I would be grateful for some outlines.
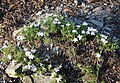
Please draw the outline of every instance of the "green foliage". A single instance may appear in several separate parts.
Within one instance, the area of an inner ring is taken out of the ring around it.
[[[47,18],[40,19],[41,27],[37,27],[31,26],[33,27],[27,26],[22,28],[24,29],[18,34],[23,35],[24,39],[17,42],[22,43],[22,46],[18,45],[16,45],[8,44],[8,47],[6,48],[2,48],[2,50],[1,50],[4,54],[5,58],[1,60],[7,62],[9,61],[16,60],[17,63],[22,63],[23,69],[23,71],[27,71],[25,67],[33,66],[33,70],[32,67],[28,68],[28,70],[32,71],[35,73],[39,74],[39,72],[43,72],[41,73],[44,74],[47,72],[50,72],[53,79],[52,83],[56,83],[55,77],[56,78],[61,78],[60,80],[61,82],[62,83],[66,83],[66,80],[61,77],[63,76],[59,76],[59,74],[53,70],[56,67],[61,65],[53,66],[55,67],[50,67],[51,64],[47,64],[45,61],[47,58],[45,56],[41,56],[41,53],[42,49],[40,49],[39,45],[36,48],[36,44],[54,44],[54,42],[64,42],[64,44],[71,44],[71,48],[70,46],[66,46],[65,48],[66,50],[66,54],[71,55],[69,54],[76,56],[76,51],[75,51],[77,46],[80,45],[86,46],[89,41],[92,41],[94,45],[95,44],[96,44],[94,50],[95,48],[95,53],[99,52],[99,54],[109,51],[113,51],[118,48],[118,46],[116,42],[111,42],[109,37],[102,34],[98,33],[97,29],[92,28],[88,26],[87,25],[86,23],[76,26],[76,23],[73,23],[65,21],[65,17],[64,19],[61,15],[52,15],[54,16],[50,16]],[[83,75],[82,80],[85,81],[87,77],[90,77],[92,79],[88,79],[87,82],[90,83],[95,83],[97,78],[100,67],[99,68],[98,62],[96,67],[97,71],[97,75],[95,74],[95,70],[90,66],[86,66],[84,67],[79,64],[78,63],[77,67],[82,70],[82,73],[85,73],[85,78]],[[12,59],[10,59],[9,60],[8,55],[12,55]],[[24,77],[24,73],[23,73],[19,75]],[[61,79],[64,80],[62,82],[61,80]],[[40,67],[40,63],[42,64]],[[98,58],[97,60],[99,60]],[[36,43],[37,42],[39,43]],[[26,49],[28,50],[25,50]],[[31,51],[32,50],[34,51]]]

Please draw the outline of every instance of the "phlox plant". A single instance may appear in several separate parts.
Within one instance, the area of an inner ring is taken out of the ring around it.
[[[97,53],[97,57],[95,58],[100,58],[102,53],[108,51],[112,51],[118,48],[118,46],[116,42],[111,42],[109,36],[104,35],[99,33],[98,30],[92,27],[88,26],[89,25],[85,22],[82,22],[84,23],[78,25],[78,24],[74,22],[74,23],[66,21],[64,17],[60,15],[53,15],[46,18],[42,18],[41,17],[39,26],[24,26],[22,31],[19,34],[22,36],[17,37],[16,42],[17,40],[17,45],[13,45],[9,43],[7,43],[7,46],[2,47],[1,50],[4,55],[4,58],[1,60],[7,62],[14,60],[18,63],[22,63],[22,71],[24,72],[20,72],[25,75],[27,74],[23,73],[28,70],[29,70],[33,73],[35,73],[39,74],[40,72],[43,74],[50,72],[51,77],[57,79],[56,81],[61,81],[62,77],[56,72],[59,72],[61,68],[61,65],[54,66],[54,67],[49,65],[51,64],[46,63],[50,58],[43,56],[41,56],[42,50],[45,48],[40,49],[40,46],[43,44],[49,44],[53,43],[54,39],[57,42],[71,43],[73,48],[72,49],[72,53],[76,56],[75,50],[78,45],[87,45],[88,41],[94,41],[96,45],[97,44],[98,47],[95,48],[95,53]],[[81,70],[83,70],[87,71],[87,74],[90,74],[94,77],[95,76],[91,74],[91,70],[93,74],[92,68],[91,68],[87,66],[85,68],[81,68]],[[64,48],[70,48],[68,47],[70,46],[66,47]],[[97,68],[98,70],[99,72],[99,68]]]

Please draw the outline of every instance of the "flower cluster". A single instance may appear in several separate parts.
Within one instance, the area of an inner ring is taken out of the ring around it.
[[[34,56],[30,51],[26,51],[25,54],[30,60],[34,58]]]
[[[37,69],[37,68],[33,63],[31,66],[29,62],[27,65],[25,65],[23,69],[26,70],[32,70],[34,73]]]
[[[98,32],[97,29],[91,28],[93,27],[88,27],[87,32],[86,30],[86,34],[95,35],[96,32]]]
[[[54,24],[61,24],[60,20],[58,18],[54,18],[53,23]]]
[[[82,39],[83,36],[79,34],[76,39],[75,37],[73,40],[75,42],[76,42]]]
[[[102,34],[101,33],[101,38],[102,36],[101,41],[105,44],[109,42],[107,40],[108,36],[106,36]]]
[[[38,32],[37,35],[42,37],[45,36],[45,32]]]

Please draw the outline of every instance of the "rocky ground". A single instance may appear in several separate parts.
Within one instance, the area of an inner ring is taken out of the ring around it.
[[[13,31],[18,29],[24,25],[27,25],[36,21],[40,16],[44,16],[47,12],[47,14],[52,13],[60,13],[65,16],[67,21],[74,22],[78,22],[76,23],[80,24],[85,21],[86,22],[91,26],[99,30],[100,33],[103,33],[111,36],[113,40],[119,41],[120,37],[120,1],[118,0],[43,0],[43,2],[40,0],[12,0],[14,1],[6,0],[1,0],[0,3],[0,25],[5,26],[5,28],[1,28],[0,31],[0,47],[2,47],[4,41],[7,40],[10,42],[14,43],[15,42],[11,36]],[[116,49],[117,57],[112,56],[108,57],[104,57],[105,61],[101,64],[103,64],[100,70],[102,72],[98,73],[100,74],[99,80],[104,79],[106,83],[119,83],[120,81],[120,50],[118,49],[117,51]],[[66,76],[70,81],[70,83],[82,83],[82,82],[80,78],[82,75],[77,69],[72,66],[71,62],[74,62],[74,60],[67,60],[63,61],[58,59],[57,61],[59,61],[62,63],[69,66],[67,68],[63,68],[64,72],[66,75]],[[20,79],[9,78],[9,76],[5,73],[6,65],[7,64],[4,64],[0,63],[0,75],[1,73],[0,79],[0,83],[17,83],[15,82],[21,83]],[[84,58],[78,56],[78,63],[80,58]],[[86,58],[82,61],[85,62]],[[54,58],[57,59],[54,56],[53,60],[54,62]],[[2,55],[1,53],[0,57],[2,57]],[[115,63],[112,65],[110,64]],[[111,52],[110,56],[112,54]],[[62,55],[58,56],[61,57],[61,56]],[[79,81],[79,82],[76,81],[80,80]],[[65,71],[67,70],[68,72]],[[76,75],[77,73],[77,77]]]

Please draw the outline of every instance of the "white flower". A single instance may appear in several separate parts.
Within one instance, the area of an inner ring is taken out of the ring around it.
[[[25,51],[26,51],[29,49],[27,48],[22,49]]]
[[[22,36],[16,36],[18,37],[15,39],[20,40],[22,41],[24,38],[24,36],[20,35]]]
[[[43,64],[41,63],[38,65],[43,66]]]
[[[83,24],[81,24],[87,26],[89,24],[87,22],[83,22]]]
[[[77,34],[78,33],[77,30],[72,30],[72,33],[76,33]]]
[[[53,23],[54,24],[61,24],[61,23],[58,18],[54,18]]]
[[[64,27],[64,25],[61,25],[61,27]]]
[[[42,37],[46,34],[45,33],[41,32],[38,32],[37,35]]]
[[[24,66],[25,69],[29,69],[29,71],[31,67],[30,64]]]
[[[60,82],[62,78],[63,77],[58,77],[60,78],[56,78],[57,83],[61,83]]]
[[[88,27],[88,29],[86,30],[93,32],[98,32],[97,29],[92,28],[94,27]]]
[[[93,32],[91,32],[91,35],[95,35],[95,33]]]
[[[74,0],[74,2],[77,6],[78,2],[77,0]]]
[[[93,29],[94,32],[98,32],[98,30],[97,29]]]
[[[76,25],[77,28],[80,28],[80,25]]]
[[[11,66],[15,66],[16,62],[16,60],[12,60]]]
[[[54,14],[52,13],[46,13],[46,17],[52,16]]]
[[[109,37],[102,34],[101,35],[102,37],[106,39]]]
[[[103,38],[101,38],[101,41],[106,44],[107,43],[109,42]]]
[[[28,56],[29,59],[33,59],[34,57],[35,56],[31,54]]]
[[[36,16],[41,15],[43,13],[40,11],[36,13]]]
[[[60,68],[63,66],[59,65],[61,66],[54,68],[55,73],[56,72],[60,71]]]
[[[60,71],[59,68],[54,68],[55,73],[56,72]]]
[[[10,55],[8,55],[8,59],[11,60],[12,58],[12,56]]]
[[[82,39],[82,35],[78,34],[80,35],[77,36],[80,41]]]
[[[29,59],[33,59],[34,58],[34,54],[33,56],[32,53],[30,51],[26,51],[25,53],[26,57],[27,55]]]
[[[43,20],[44,25],[47,21],[48,20]]]
[[[37,67],[33,64],[32,63],[31,69],[34,73],[37,69]]]
[[[86,34],[90,34],[90,31],[87,31]]]
[[[57,18],[55,18],[54,21],[59,22],[59,19]]]
[[[45,61],[48,61],[50,59],[46,58]]]
[[[54,18],[53,23],[54,24],[61,24],[61,23],[58,18]]]
[[[31,49],[31,52],[35,53],[37,50],[35,49]]]
[[[70,26],[72,24],[68,23],[67,22],[66,26]]]
[[[25,61],[28,59],[24,58],[24,62]]]
[[[94,28],[90,27],[89,26],[87,30],[90,31],[94,31]]]
[[[25,54],[27,56],[31,55],[31,52],[30,51],[26,51]]]
[[[53,21],[53,24],[57,24],[58,22],[57,21]]]
[[[74,38],[73,41],[76,42],[79,40],[76,38]]]
[[[8,40],[5,40],[4,43],[8,44]]]
[[[81,33],[84,34],[86,33],[85,30],[82,30]]]
[[[52,16],[57,17],[57,15],[55,14]]]
[[[96,57],[99,58],[102,56],[98,53],[96,53]]]
[[[57,21],[57,24],[61,24],[60,20],[58,23]]]

